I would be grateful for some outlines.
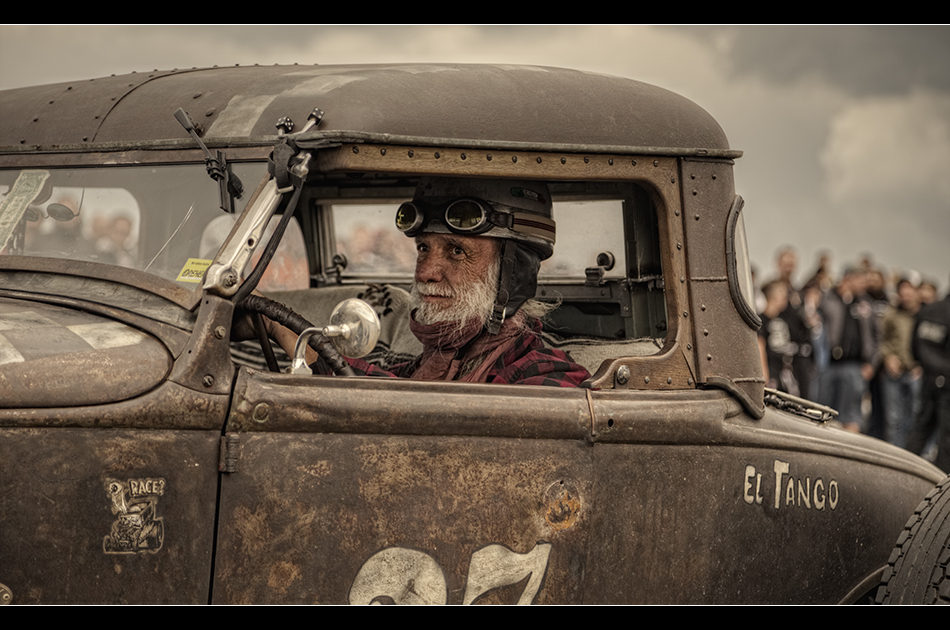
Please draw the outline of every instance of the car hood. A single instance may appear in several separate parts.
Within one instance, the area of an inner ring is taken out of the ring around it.
[[[32,301],[0,298],[0,406],[11,408],[38,407],[43,408],[94,405],[130,399],[157,386],[169,372],[172,362],[169,353],[157,339],[124,323],[78,310]]]

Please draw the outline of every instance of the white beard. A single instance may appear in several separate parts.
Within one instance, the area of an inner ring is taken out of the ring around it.
[[[410,297],[410,307],[415,310],[414,318],[417,322],[427,325],[448,321],[458,322],[460,329],[473,320],[484,326],[488,321],[492,312],[498,289],[499,262],[497,258],[488,268],[485,279],[474,282],[465,287],[460,288],[450,287],[447,282],[436,283],[413,284]],[[453,303],[447,307],[441,307],[422,300],[422,295],[430,295],[454,298]]]

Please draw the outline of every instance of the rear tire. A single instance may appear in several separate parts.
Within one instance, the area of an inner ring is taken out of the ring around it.
[[[950,604],[950,475],[931,491],[920,504],[905,526],[891,555],[875,600],[879,604]]]

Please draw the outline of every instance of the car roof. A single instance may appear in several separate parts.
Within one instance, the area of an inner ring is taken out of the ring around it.
[[[36,148],[129,148],[144,144],[194,146],[172,114],[180,107],[191,114],[206,142],[233,146],[274,144],[276,122],[285,115],[293,119],[298,131],[315,106],[326,112],[315,135],[379,142],[546,150],[724,157],[738,157],[742,152],[731,150],[719,124],[701,107],[674,92],[634,80],[575,70],[533,66],[439,64],[246,66],[137,73],[0,92],[0,147]]]

